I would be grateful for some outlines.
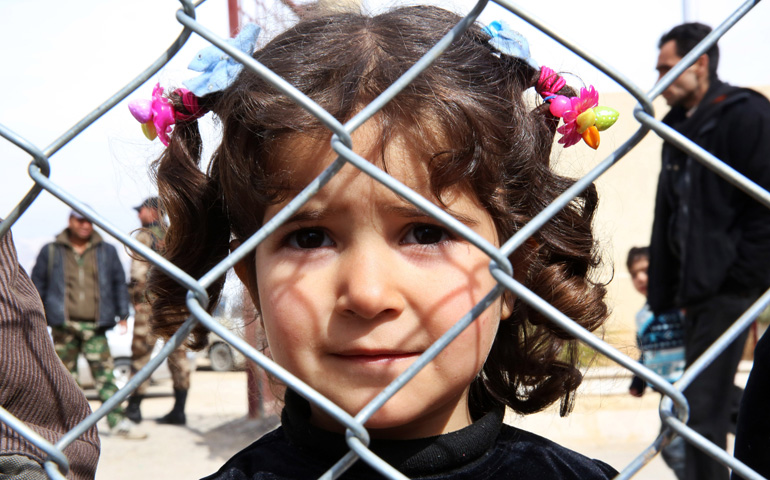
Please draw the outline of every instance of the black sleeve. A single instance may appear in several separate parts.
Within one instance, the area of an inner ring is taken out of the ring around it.
[[[107,245],[107,252],[109,260],[111,266],[110,271],[111,272],[110,283],[114,291],[115,309],[121,320],[127,318],[129,313],[129,300],[125,272],[115,249],[112,245]]]
[[[668,244],[670,218],[672,214],[671,210],[666,199],[667,172],[664,164],[662,162],[657,188],[650,245],[648,295],[647,301],[652,311],[657,314],[674,307],[675,303],[674,299],[677,289],[679,262],[670,251]],[[667,148],[676,148],[664,145],[662,157],[666,157],[665,152]]]
[[[40,251],[31,273],[31,279],[39,293],[41,298],[44,298],[48,287],[48,269],[50,244],[46,244]]]
[[[729,117],[723,122],[728,133],[728,158],[723,159],[731,166],[766,190],[770,190],[770,102],[759,94],[753,94],[746,102],[742,102],[732,108]],[[753,199],[747,198],[745,207],[740,211],[736,220],[740,226],[741,235],[736,246],[736,259],[728,272],[728,282],[756,290],[758,288],[764,289],[770,286],[770,209]]]

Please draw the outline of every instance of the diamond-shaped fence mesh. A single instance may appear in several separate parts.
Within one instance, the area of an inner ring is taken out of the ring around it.
[[[770,207],[769,193],[655,118],[651,101],[751,9],[757,3],[749,0],[721,24],[650,91],[646,93],[617,70],[591,55],[523,11],[511,1],[495,1],[581,56],[626,89],[639,102],[634,115],[639,124],[637,131],[500,247],[495,248],[431,203],[351,151],[350,135],[447,49],[488,4],[481,0],[460,23],[416,64],[387,90],[343,125],[279,77],[208,30],[196,20],[195,7],[189,0],[181,0],[182,6],[175,17],[185,28],[168,50],[141,74],[66,132],[47,148],[42,149],[14,133],[12,126],[0,125],[0,135],[32,157],[28,172],[35,184],[0,225],[0,236],[5,235],[44,189],[61,200],[176,280],[189,291],[187,303],[192,315],[156,356],[115,395],[81,423],[52,445],[1,407],[0,419],[49,455],[45,467],[50,478],[63,479],[69,468],[68,460],[62,451],[122,401],[149,376],[173,350],[184,342],[194,325],[200,322],[264,369],[323,410],[348,429],[349,453],[328,472],[328,478],[336,478],[357,461],[365,461],[389,478],[405,478],[402,474],[367,449],[369,437],[363,425],[379,408],[473,322],[474,318],[507,289],[585,344],[647,381],[664,395],[660,405],[660,414],[667,428],[630,464],[624,467],[618,478],[631,478],[658,453],[673,432],[747,478],[763,478],[687,426],[688,406],[682,392],[722,350],[741,334],[770,302],[770,292],[766,293],[739,318],[673,385],[578,325],[512,277],[508,257],[552,217],[630,151],[651,131],[679,147],[766,206]],[[205,310],[208,300],[206,289],[263,240],[283,221],[323,187],[346,162],[353,165],[440,221],[446,222],[489,256],[491,271],[498,284],[474,309],[466,314],[408,369],[356,415],[350,415],[214,320]],[[194,278],[112,224],[96,210],[79,200],[77,192],[68,191],[50,180],[49,158],[160,70],[193,34],[203,37],[261,76],[316,117],[333,133],[332,146],[339,158],[275,217],[223,261],[200,278]]]

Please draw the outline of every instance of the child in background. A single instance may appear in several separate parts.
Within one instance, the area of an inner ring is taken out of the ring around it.
[[[646,303],[636,315],[637,339],[641,353],[640,362],[672,383],[679,379],[683,375],[685,365],[684,352],[684,316],[682,310],[675,310],[656,316],[652,312]],[[626,263],[635,289],[646,298],[648,282],[649,252],[649,247],[632,247],[628,254]],[[631,394],[638,397],[642,397],[645,387],[645,381],[635,376],[629,389]]]
[[[685,365],[684,346],[684,314],[679,310],[670,311],[656,317],[646,303],[636,315],[637,340],[641,353],[640,362],[672,383],[679,379],[683,374]],[[635,289],[646,298],[648,285],[649,247],[632,247],[628,254],[626,264]],[[685,478],[684,465],[685,446],[684,439],[678,436],[662,449],[661,454],[666,463],[680,480]],[[639,377],[634,376],[628,392],[632,395],[640,398],[644,393],[646,382]]]
[[[348,163],[321,190],[235,267],[259,311],[272,359],[354,416],[498,284],[489,272],[490,258],[473,244]],[[431,201],[496,247],[500,245],[574,182],[551,171],[550,154],[559,119],[551,110],[554,102],[596,96],[592,87],[577,97],[556,73],[536,65],[518,39],[518,50],[496,32],[473,25],[437,60],[380,111],[352,133],[353,151]],[[575,339],[507,291],[366,422],[373,452],[410,478],[603,479],[615,476],[614,468],[502,422],[506,407],[522,414],[537,412],[560,400],[562,416],[570,412],[580,379]],[[330,147],[331,134],[319,121],[250,70],[244,68],[234,81],[215,93],[176,91],[167,96],[178,120],[156,165],[159,192],[171,222],[166,237],[166,258],[198,279],[265,224],[338,157]],[[462,19],[437,7],[404,7],[374,17],[348,13],[306,18],[253,54],[257,61],[284,78],[342,122],[349,120],[397,79]],[[515,278],[588,330],[598,329],[606,319],[605,288],[589,279],[598,262],[591,228],[598,197],[592,185],[511,256]],[[237,454],[208,479],[318,478],[348,452],[344,426],[288,388],[280,427]],[[154,331],[168,338],[186,318],[185,289],[155,268],[152,278]],[[205,173],[200,170],[202,141],[194,118],[206,110],[214,112],[222,124],[222,139]],[[359,459],[341,478],[382,478],[367,463]],[[564,145],[579,141],[572,116],[556,108],[565,117]],[[193,348],[205,345],[207,330],[200,324],[193,331]],[[544,99],[533,105],[524,93],[533,87]],[[220,293],[221,283],[209,288],[212,309]]]

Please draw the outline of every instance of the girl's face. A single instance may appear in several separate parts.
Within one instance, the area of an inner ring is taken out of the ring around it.
[[[354,416],[496,285],[488,269],[489,258],[475,247],[352,166],[346,165],[324,188],[256,249],[256,264],[259,306],[271,354],[275,361]],[[392,438],[420,438],[457,430],[471,424],[468,408],[468,388],[486,360],[504,308],[499,301],[477,318],[465,331],[365,423],[373,436]],[[425,197],[431,198],[425,162],[398,136],[388,144],[385,155],[390,174]],[[295,183],[305,185],[337,157],[321,142],[295,141],[284,148],[280,159],[297,173],[292,178]],[[446,194],[446,211],[492,243],[499,245],[492,219],[473,197],[459,191]],[[379,134],[364,127],[353,136],[357,154],[375,162],[380,153],[373,141]],[[343,431],[342,426],[312,405],[312,423],[329,430]],[[287,202],[268,207],[264,221],[271,219]]]

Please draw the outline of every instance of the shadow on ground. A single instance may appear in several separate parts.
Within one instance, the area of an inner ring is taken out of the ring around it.
[[[245,418],[235,419],[204,432],[189,428],[187,429],[197,435],[196,445],[207,447],[209,451],[209,458],[215,459],[230,458],[234,451],[239,451],[252,443],[265,434],[279,426],[280,421],[279,417],[274,415],[259,419],[251,419]]]

